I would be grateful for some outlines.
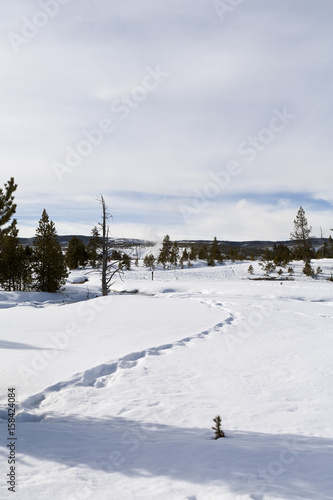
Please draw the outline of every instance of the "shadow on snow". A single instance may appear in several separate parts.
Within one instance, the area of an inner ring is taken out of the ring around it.
[[[90,418],[84,419],[74,417],[70,419],[49,417],[39,422],[20,422],[20,454],[23,463],[27,461],[29,456],[45,461],[54,461],[69,467],[81,466],[111,474],[117,472],[130,477],[146,477],[163,476],[175,480],[204,485],[213,482],[220,482],[238,493],[255,495],[256,500],[260,500],[264,494],[275,495],[285,499],[312,499],[330,500],[333,489],[333,477],[331,473],[331,463],[333,448],[333,439],[289,434],[279,435],[237,431],[230,432],[226,431],[227,439],[213,440],[213,431],[199,428],[179,428],[174,426],[149,423],[142,423],[118,417],[102,420]]]

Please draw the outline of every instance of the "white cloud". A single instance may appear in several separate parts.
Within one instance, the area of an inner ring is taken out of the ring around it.
[[[245,230],[241,218],[247,214],[233,199],[265,194],[304,192],[308,197],[331,201],[332,114],[330,49],[333,37],[329,20],[333,9],[331,2],[293,1],[268,2],[261,0],[243,2],[221,22],[209,0],[195,4],[189,0],[145,1],[134,4],[102,0],[96,4],[83,0],[79,3],[72,0],[61,7],[56,15],[15,53],[8,40],[8,32],[22,32],[24,16],[30,20],[41,7],[22,1],[4,3],[0,25],[0,33],[6,44],[0,50],[0,61],[4,77],[0,83],[0,92],[4,96],[0,125],[2,144],[0,154],[2,183],[13,175],[19,185],[20,213],[35,211],[34,217],[38,220],[42,203],[59,206],[59,214],[70,213],[74,218],[71,224],[85,224],[71,209],[73,205],[85,206],[78,196],[93,200],[101,191],[129,193],[116,201],[128,219],[118,229],[139,232],[148,224],[147,207],[152,194],[172,198],[160,225],[184,234],[189,229],[176,216],[178,204],[203,189],[210,180],[209,173],[222,171],[230,160],[240,162],[242,170],[222,192],[215,214],[201,220],[198,226],[198,238],[219,220],[222,207],[233,213],[233,223],[223,228],[235,238]],[[95,130],[104,118],[114,122],[114,131],[104,137],[100,144],[59,182],[53,168],[54,162],[65,162],[69,147],[75,149],[89,131]],[[260,150],[252,161],[239,153],[239,145],[258,135],[269,125],[274,109],[285,108],[296,117],[287,127]],[[159,68],[170,75],[133,108],[125,120],[110,108],[114,100],[130,94],[144,79],[148,66]],[[255,225],[250,225],[254,237],[267,231],[268,223],[258,201]],[[279,221],[283,219],[281,205],[273,203],[277,221],[272,227],[277,239],[282,232]],[[132,192],[146,193],[149,197],[133,200]],[[154,202],[161,212],[166,199]],[[322,210],[317,216],[326,220],[327,214]],[[67,220],[63,220],[63,229],[69,228]]]

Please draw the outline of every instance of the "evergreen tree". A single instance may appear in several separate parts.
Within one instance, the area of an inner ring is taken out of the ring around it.
[[[162,245],[158,258],[158,263],[161,263],[163,266],[164,269],[169,261],[170,263],[170,257],[172,245],[169,235],[166,235],[163,240]]]
[[[14,182],[13,176],[4,186],[4,190],[0,188],[0,246],[1,248],[2,238],[10,232],[12,226],[6,226],[14,214],[16,210],[16,204],[14,204],[14,198],[13,194],[16,190],[17,186]],[[13,220],[12,225],[16,225]]]
[[[225,248],[226,253],[226,257],[234,262],[235,260],[239,260],[242,258],[242,254],[240,253],[239,252],[236,247],[229,246]]]
[[[15,218],[12,224],[11,224],[9,233],[2,237],[2,247],[0,255],[0,283],[3,288],[8,291],[25,291],[31,286],[32,280],[31,260],[29,254],[19,241],[18,236],[18,230],[16,226],[16,222]]]
[[[150,268],[153,272],[156,266],[156,260],[153,254],[148,254],[144,257],[143,262],[144,266],[146,267],[150,267]]]
[[[306,218],[304,209],[301,206],[298,211],[296,217],[294,221],[294,231],[290,235],[291,239],[295,241],[294,250],[294,258],[297,260],[302,260],[306,261],[311,259],[314,254],[313,246],[311,240],[311,234],[312,226],[308,227],[308,223]]]
[[[261,260],[258,265],[262,268],[265,273],[266,278],[267,277],[273,272],[276,270],[276,266],[273,260],[273,253],[269,248],[265,248],[265,249],[261,258]]]
[[[95,269],[100,262],[100,254],[99,250],[101,245],[101,242],[98,228],[95,226],[91,231],[91,237],[89,240],[87,247],[87,251],[88,255],[89,263]]]
[[[208,266],[210,266],[214,267],[216,265],[215,261],[212,256],[211,252],[209,252],[209,253],[206,260]]]
[[[126,270],[130,270],[131,268],[131,260],[128,254],[124,253],[123,253],[121,261],[121,267]]]
[[[268,261],[273,260],[273,251],[266,247],[264,250],[262,255],[261,258],[262,261]]]
[[[210,266],[215,266],[215,261],[219,262],[220,264],[223,262],[223,258],[221,253],[220,246],[218,242],[216,237],[214,237],[214,239],[212,243],[208,252],[207,260],[207,264]]]
[[[278,266],[282,266],[284,267],[290,262],[291,258],[290,249],[286,246],[281,243],[277,245],[275,243],[273,246],[272,256],[274,264]]]
[[[305,263],[303,270],[303,272],[306,276],[313,277],[315,272],[311,265],[311,261],[310,260],[306,260]]]
[[[328,239],[327,246],[327,253],[329,258],[333,258],[333,240],[331,234]]]
[[[216,425],[211,428],[214,430],[215,434],[214,439],[224,438],[225,436],[224,432],[221,427],[221,425],[222,421],[220,416],[218,414],[213,420],[215,424]]]
[[[85,265],[87,261],[87,252],[84,244],[82,240],[76,236],[74,236],[69,240],[66,255],[66,264],[68,268],[72,270]]]
[[[176,267],[178,263],[179,255],[179,248],[177,242],[174,242],[171,249],[170,254],[170,264],[174,267]]]
[[[36,231],[36,236],[34,242],[34,260],[35,286],[36,290],[53,293],[59,290],[61,286],[65,284],[65,280],[68,275],[60,244],[57,239],[57,234],[54,223],[50,220],[45,208]]]
[[[188,260],[189,256],[188,252],[186,248],[184,248],[182,255],[183,261]]]
[[[275,272],[276,268],[275,263],[274,265],[273,261],[261,261],[260,263],[259,261],[259,266],[261,266],[264,272],[266,277],[269,277],[270,273],[271,273]]]
[[[221,264],[223,261],[222,252],[221,254],[220,246],[218,242],[216,237],[214,237],[214,239],[211,245],[211,255],[213,259]]]
[[[114,260],[121,261],[122,260],[122,256],[121,252],[115,249],[112,249],[110,252],[110,256],[112,260]]]
[[[292,277],[294,275],[294,271],[293,267],[289,266],[287,271],[288,271],[289,276]]]
[[[196,247],[193,245],[192,244],[190,248],[189,259],[191,260],[195,260],[197,259],[197,255],[198,253]]]
[[[198,258],[202,260],[207,260],[208,255],[208,251],[207,244],[203,244],[200,248],[198,254]]]

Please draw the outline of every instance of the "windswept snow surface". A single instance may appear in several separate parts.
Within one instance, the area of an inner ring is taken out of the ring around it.
[[[319,279],[304,278],[300,264],[296,264],[295,281],[251,281],[247,269],[250,262],[227,263],[214,268],[198,265],[184,270],[155,270],[153,282],[150,271],[140,267],[126,273],[124,280],[114,287],[117,292],[100,298],[98,274],[75,271],[62,293],[51,294],[0,292],[1,348],[0,467],[1,498],[31,499],[172,500],[259,500],[292,499],[328,500],[333,498],[333,419],[332,396],[333,368],[333,284],[325,279],[330,276],[333,260],[318,261],[324,272]],[[17,434],[16,493],[8,492],[7,475],[8,471],[7,387],[15,387],[17,396]],[[213,418],[220,414],[226,439],[213,440]],[[259,276],[258,264],[252,263],[255,268],[254,278]],[[89,282],[77,284],[84,275]]]

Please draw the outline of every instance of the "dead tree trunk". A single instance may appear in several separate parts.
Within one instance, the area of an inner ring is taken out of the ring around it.
[[[101,246],[102,268],[101,273],[102,291],[102,295],[107,296],[110,290],[110,286],[113,284],[112,280],[115,275],[118,274],[120,278],[123,273],[120,260],[110,261],[111,257],[111,253],[109,235],[109,229],[108,220],[113,217],[107,210],[107,206],[103,195],[100,195],[100,198],[98,200],[102,206],[102,222],[98,224],[101,226],[102,232]]]

